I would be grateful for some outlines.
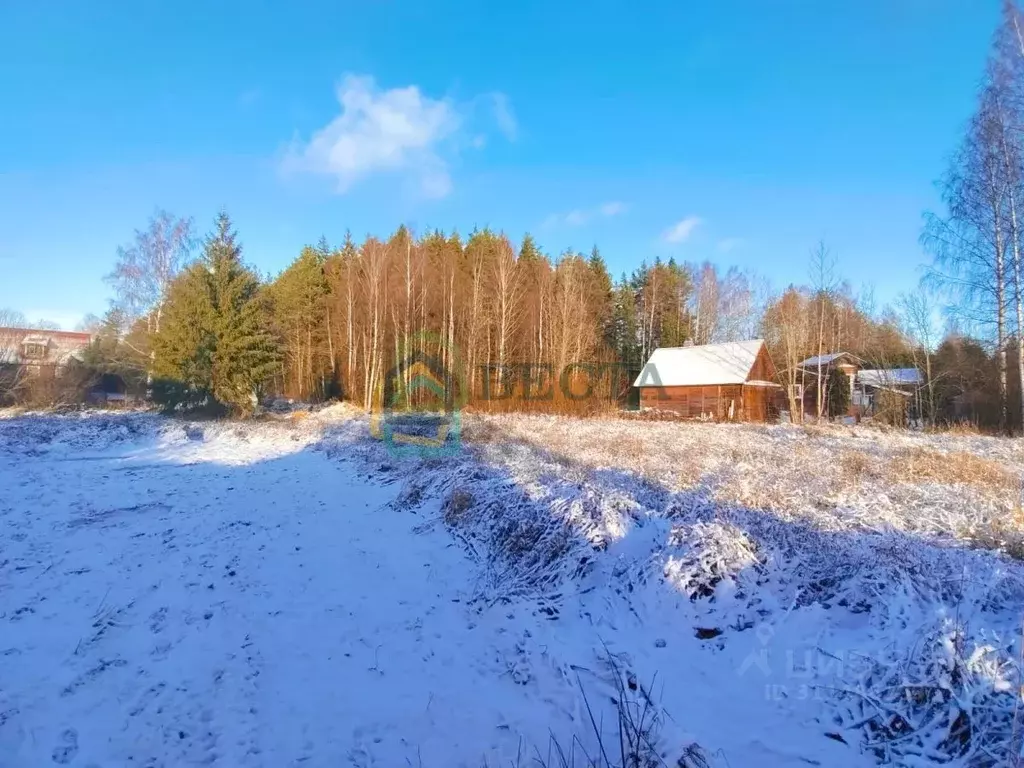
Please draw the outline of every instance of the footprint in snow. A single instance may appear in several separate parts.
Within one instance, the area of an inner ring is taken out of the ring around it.
[[[60,744],[54,748],[52,755],[53,762],[59,764],[68,764],[78,755],[78,739],[77,730],[70,728],[63,731],[60,736]]]

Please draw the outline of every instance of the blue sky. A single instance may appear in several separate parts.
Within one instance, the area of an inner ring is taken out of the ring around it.
[[[91,3],[0,3],[0,304],[71,325],[85,312],[103,312],[109,294],[102,280],[116,251],[159,205],[207,229],[220,206],[233,215],[249,261],[266,273],[280,271],[307,241],[387,233],[404,221],[417,229],[492,226],[517,238],[529,230],[548,253],[598,244],[616,275],[656,256],[755,268],[778,285],[806,281],[808,251],[823,238],[839,259],[839,271],[856,286],[871,282],[881,302],[914,285],[925,257],[918,244],[922,210],[936,206],[935,185],[968,117],[999,8],[997,0],[728,1],[631,4],[606,2],[239,2]]]

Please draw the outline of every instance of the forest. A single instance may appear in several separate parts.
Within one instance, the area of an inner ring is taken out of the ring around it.
[[[215,403],[237,414],[252,413],[257,400],[278,397],[310,402],[339,397],[368,409],[380,400],[389,370],[417,351],[437,357],[447,373],[446,383],[469,408],[593,412],[635,405],[629,384],[650,353],[658,347],[765,338],[783,385],[798,383],[800,360],[823,352],[846,351],[877,367],[917,366],[925,375],[922,419],[931,425],[961,423],[1008,432],[1024,428],[1024,287],[1020,204],[1024,197],[1024,38],[1018,6],[1007,1],[978,89],[976,107],[939,183],[940,205],[924,214],[920,244],[928,258],[920,284],[884,306],[876,306],[872,286],[853,286],[843,278],[840,257],[821,242],[790,258],[807,261],[807,283],[777,288],[759,274],[706,261],[636,260],[633,271],[613,277],[599,249],[548,254],[529,233],[515,239],[500,229],[416,232],[401,224],[387,236],[311,241],[279,275],[260,275],[244,258],[242,241],[225,211],[201,238],[194,221],[160,210],[118,252],[108,280],[115,294],[109,311],[82,324],[97,336],[87,360],[90,371],[119,374],[136,391],[146,390],[171,409]],[[531,397],[528,370],[548,371],[564,383],[550,399]],[[603,374],[582,384],[586,397],[575,396],[574,372],[589,364]]]
[[[858,295],[838,275],[837,260],[822,243],[807,254],[809,284],[775,292],[762,276],[709,263],[643,262],[631,273],[613,279],[596,245],[588,254],[569,251],[552,258],[527,234],[516,244],[505,233],[479,229],[466,236],[436,231],[417,236],[403,225],[387,238],[307,245],[279,275],[262,276],[246,264],[240,240],[225,212],[201,244],[196,241],[193,222],[161,211],[118,254],[110,279],[117,298],[105,316],[87,322],[96,337],[89,358],[90,367],[123,376],[138,393],[151,386],[155,398],[171,407],[191,408],[214,401],[239,414],[252,412],[252,392],[264,400],[281,397],[303,401],[343,398],[369,410],[381,396],[385,376],[394,364],[418,349],[439,357],[464,389],[467,405],[487,410],[544,410],[590,414],[636,405],[629,384],[656,347],[766,338],[783,381],[801,375],[796,363],[822,350],[846,350],[879,367],[916,366],[929,372],[929,416],[938,422],[966,421],[998,427],[995,357],[982,339],[959,332],[951,322],[944,339],[936,331],[937,292],[923,288],[878,311],[868,290]],[[541,371],[561,382],[529,381],[530,371]],[[536,397],[537,390],[552,391],[552,397]],[[588,371],[587,381],[572,382]]]

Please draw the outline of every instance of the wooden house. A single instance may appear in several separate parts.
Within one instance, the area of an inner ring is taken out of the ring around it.
[[[724,421],[767,421],[776,418],[780,387],[775,381],[776,371],[762,339],[747,341],[656,349],[633,384],[640,389],[640,409],[671,411],[687,418],[699,418]]]
[[[800,388],[805,414],[814,416],[816,409],[816,384],[819,371],[823,380],[827,381],[833,369],[838,369],[845,377],[846,384],[849,388],[848,409],[847,415],[858,419],[877,415],[882,411],[892,411],[896,409],[912,416],[919,411],[919,403],[915,403],[915,397],[919,397],[924,378],[920,370],[915,368],[868,369],[864,360],[848,352],[833,352],[803,360],[798,364],[807,385]]]

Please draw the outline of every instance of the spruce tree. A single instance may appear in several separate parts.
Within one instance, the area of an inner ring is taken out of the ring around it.
[[[207,265],[203,259],[192,264],[171,283],[166,298],[160,332],[153,336],[153,367],[152,398],[168,410],[191,409],[212,403],[212,388],[213,308],[210,299]]]
[[[209,269],[210,296],[214,319],[211,379],[213,397],[234,411],[244,414],[251,413],[262,385],[275,369],[278,359],[276,345],[267,327],[265,307],[258,278],[242,261],[241,252],[227,214],[223,212],[218,216],[215,233],[207,240],[205,256]]]
[[[251,413],[262,385],[275,369],[278,357],[276,345],[266,325],[266,309],[258,278],[242,261],[241,252],[227,214],[222,212],[217,218],[215,231],[206,239],[203,258],[185,271],[172,285],[165,310],[165,322],[155,341],[154,380],[154,399],[170,408],[218,405],[236,414],[247,415]]]
[[[639,333],[638,312],[635,286],[624,273],[613,292],[613,317],[612,321],[613,337],[612,345],[618,360],[626,365],[630,372],[639,371],[644,363],[638,337]]]
[[[534,240],[531,234],[526,233],[523,238],[518,258],[521,263],[526,264],[533,264],[540,261],[543,257]]]
[[[596,311],[596,318],[603,341],[610,346],[614,346],[613,307],[613,283],[605,262],[595,244],[592,249],[588,262],[588,266],[592,280],[592,301]]]

